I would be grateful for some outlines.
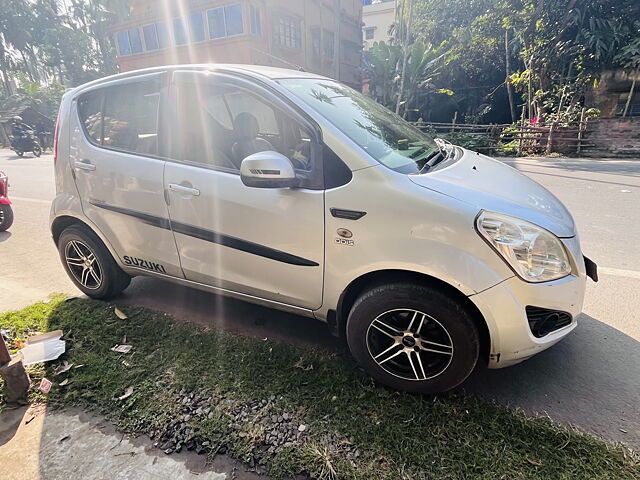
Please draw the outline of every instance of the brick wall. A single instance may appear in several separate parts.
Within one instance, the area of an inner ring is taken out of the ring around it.
[[[616,118],[604,118],[589,121],[584,139],[585,146],[582,150],[583,155],[593,157],[635,157],[640,159],[640,117],[618,117]]]

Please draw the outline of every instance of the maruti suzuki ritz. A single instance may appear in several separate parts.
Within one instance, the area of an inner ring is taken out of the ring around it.
[[[480,360],[493,369],[513,365],[555,344],[576,327],[576,316],[581,312],[587,275],[597,280],[596,265],[583,256],[573,219],[561,202],[543,187],[501,162],[426,135],[366,96],[331,79],[307,73],[268,67],[233,65],[192,65],[155,68],[112,76],[76,88],[64,94],[57,123],[55,149],[56,196],[51,209],[51,231],[66,272],[81,291],[93,298],[111,298],[125,289],[134,275],[147,275],[322,320],[336,335],[345,337],[352,355],[375,380],[394,388],[416,392],[440,392],[461,384]]]

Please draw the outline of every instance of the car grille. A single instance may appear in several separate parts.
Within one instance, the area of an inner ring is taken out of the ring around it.
[[[566,312],[559,311],[532,306],[526,306],[526,312],[531,332],[537,338],[542,338],[550,333],[568,325],[571,323],[572,319],[571,315]]]

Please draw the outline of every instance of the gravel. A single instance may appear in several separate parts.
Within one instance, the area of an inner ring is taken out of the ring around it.
[[[308,428],[298,412],[286,410],[280,404],[281,397],[271,396],[267,398],[240,403],[202,391],[187,391],[183,389],[172,393],[180,412],[164,430],[151,432],[151,436],[155,441],[154,445],[166,454],[178,453],[184,449],[201,454],[215,455],[228,453],[237,444],[250,442],[250,453],[243,459],[250,469],[264,474],[264,466],[270,457],[277,455],[282,449],[301,448],[308,439]],[[197,434],[199,425],[220,415],[227,420],[227,425],[218,432],[207,432],[215,433],[217,438],[205,438],[204,434]]]

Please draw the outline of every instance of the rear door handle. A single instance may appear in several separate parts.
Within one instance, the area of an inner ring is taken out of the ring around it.
[[[96,166],[88,162],[76,161],[74,164],[75,168],[81,170],[90,171],[94,171],[96,170]]]
[[[195,188],[188,187],[178,184],[169,184],[169,188],[170,190],[178,193],[191,195],[194,196],[199,196],[201,191]]]

